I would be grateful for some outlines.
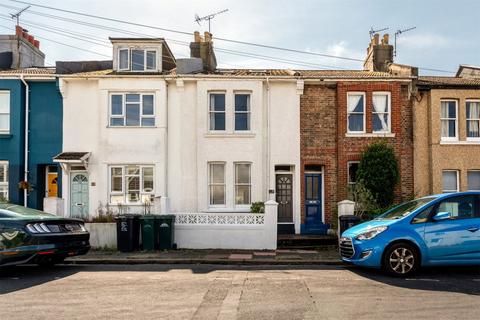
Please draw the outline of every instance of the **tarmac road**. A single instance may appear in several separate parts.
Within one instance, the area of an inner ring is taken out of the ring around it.
[[[47,269],[31,266],[21,266],[0,271],[0,311],[2,320],[11,319],[390,319],[478,319],[480,314],[480,268],[456,268],[424,270],[412,279],[396,279],[385,276],[375,270],[366,270],[348,266],[233,266],[211,265],[62,265]]]

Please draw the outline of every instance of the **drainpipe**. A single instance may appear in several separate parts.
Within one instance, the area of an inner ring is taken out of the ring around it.
[[[271,165],[270,160],[271,157],[270,152],[271,154],[270,147],[270,97],[270,93],[269,76],[266,77],[267,91],[267,98],[266,96],[267,102],[267,184],[268,188],[267,193],[267,198],[266,200],[268,201],[272,195],[270,193],[271,187],[271,183],[270,179],[271,175],[270,173],[271,169]]]
[[[29,148],[29,87],[28,83],[24,80],[24,76],[22,75],[21,74],[20,79],[23,83],[25,86],[25,122],[24,127],[25,125],[25,131],[24,160],[24,181],[28,183],[28,166],[29,154],[28,156]],[[27,189],[24,189],[24,195],[23,193],[24,202],[24,206],[27,207],[27,203],[28,191]]]

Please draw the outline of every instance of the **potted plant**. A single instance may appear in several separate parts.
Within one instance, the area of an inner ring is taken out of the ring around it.
[[[265,206],[264,202],[255,202],[251,204],[251,208],[250,209],[251,213],[265,213]]]
[[[33,189],[33,185],[28,182],[23,180],[18,183],[18,188],[22,190],[28,190],[26,191],[31,192]]]

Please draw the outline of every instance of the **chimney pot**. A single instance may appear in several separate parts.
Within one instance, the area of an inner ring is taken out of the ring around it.
[[[206,42],[211,42],[212,40],[212,34],[209,32],[205,31],[204,34],[205,43]]]
[[[201,37],[199,32],[197,31],[195,31],[194,34],[194,40],[197,44],[198,43],[202,42],[202,37]]]
[[[34,40],[34,43],[33,43],[35,47],[39,49],[40,44],[39,40]]]
[[[388,45],[389,43],[389,34],[385,34],[383,35],[382,44],[384,45]]]
[[[378,45],[379,43],[379,35],[380,34],[376,33],[373,38],[373,43],[374,45]]]
[[[22,32],[22,37],[28,40],[28,30],[27,32],[24,28]]]
[[[34,40],[34,36],[30,35],[28,35],[28,42],[30,42],[33,46]]]

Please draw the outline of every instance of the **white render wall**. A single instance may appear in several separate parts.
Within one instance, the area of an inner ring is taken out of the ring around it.
[[[89,213],[94,216],[100,202],[104,205],[109,201],[109,166],[132,164],[154,165],[155,187],[155,196],[165,196],[166,131],[166,86],[165,81],[156,79],[116,79],[69,80],[61,85],[64,86],[62,95],[64,100],[63,151],[92,152],[88,162],[89,190]],[[156,127],[145,128],[109,127],[109,94],[114,92],[152,92],[155,96],[155,119]],[[63,170],[63,176],[62,193],[67,200],[65,204],[66,216],[70,211],[69,193],[69,178]],[[141,205],[129,205],[132,211],[139,211],[143,210]]]
[[[267,200],[274,195],[269,195],[268,190],[275,189],[275,164],[292,166],[294,183],[293,206],[294,222],[298,233],[300,228],[300,162],[299,93],[296,80],[239,79],[181,78],[164,80],[160,77],[119,77],[112,78],[61,80],[64,103],[64,128],[63,151],[87,151],[92,153],[89,161],[90,197],[90,212],[93,216],[100,201],[104,204],[108,201],[108,166],[122,164],[155,164],[155,195],[168,199],[171,212],[177,213],[200,212],[249,212],[249,206],[234,206],[234,162],[251,162],[252,202]],[[109,93],[114,92],[155,92],[156,128],[108,128]],[[208,208],[208,165],[210,161],[226,162],[226,206],[218,208]],[[226,92],[227,131],[223,133],[211,133],[208,129],[208,94],[213,91]],[[234,92],[247,92],[251,94],[251,132],[233,133]],[[70,208],[68,178],[64,172],[63,194],[66,199],[65,206],[67,214]]]

